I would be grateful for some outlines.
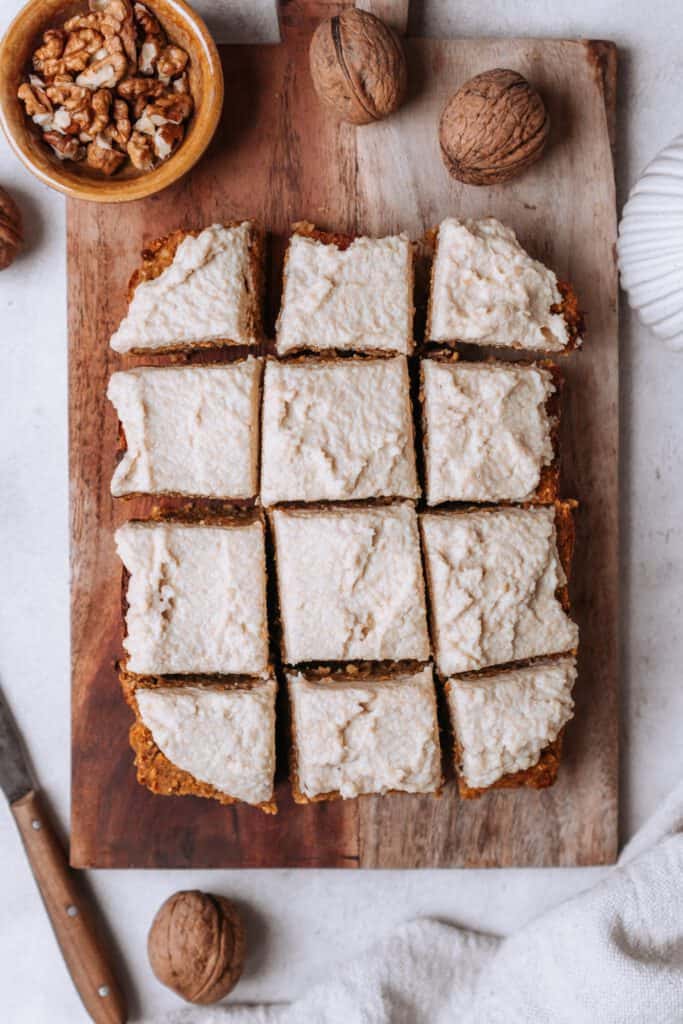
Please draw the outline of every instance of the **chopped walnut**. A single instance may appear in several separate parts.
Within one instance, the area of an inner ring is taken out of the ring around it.
[[[90,10],[103,16],[108,17],[119,22],[123,22],[127,17],[132,16],[132,7],[127,0],[89,0],[89,4]]]
[[[126,158],[126,154],[114,148],[104,137],[100,135],[92,142],[87,147],[86,158],[86,162],[90,167],[102,171],[105,175],[110,176],[117,171]]]
[[[58,75],[64,74],[73,71],[82,70],[87,64],[87,55],[71,55],[68,59],[63,57],[51,59],[41,60],[34,58],[33,63],[34,68],[47,79],[51,79]]]
[[[131,70],[137,70],[137,33],[131,12],[130,18],[124,22],[120,34],[125,52],[129,62],[129,66]]]
[[[165,35],[156,17],[142,3],[135,3],[134,8],[134,17],[142,29],[146,37],[159,37],[165,39]]]
[[[127,146],[127,152],[134,166],[140,170],[145,171],[151,169],[154,165],[154,152],[152,138],[137,131],[133,131]]]
[[[36,84],[23,83],[19,88],[17,96],[24,104],[27,115],[33,119],[41,117],[45,118],[51,116],[53,112],[53,108],[48,96],[41,87]]]
[[[50,97],[56,106],[54,114],[48,127],[57,130],[63,134],[78,135],[87,128],[91,121],[90,104],[90,96],[85,89],[85,96],[80,96],[79,86],[49,86]],[[71,95],[69,90],[74,90],[75,94]]]
[[[109,54],[91,63],[76,79],[76,83],[91,89],[114,88],[125,75],[128,68],[127,58],[121,53]]]
[[[157,80],[140,77],[126,77],[118,83],[117,90],[120,97],[127,100],[133,100],[142,97],[146,98],[162,96],[165,92],[165,86]]]
[[[127,103],[121,99],[114,99],[114,121],[112,137],[122,148],[126,146],[131,136],[132,128],[129,109]]]
[[[33,61],[34,67],[41,63],[52,60],[58,59],[62,56],[67,38],[66,31],[59,29],[49,29],[43,35],[43,45],[36,50],[33,56]]]
[[[109,122],[110,114],[110,110],[112,103],[112,93],[107,89],[103,89],[95,92],[92,97],[92,106],[93,118],[87,130],[87,133],[95,137],[104,132]]]
[[[87,164],[107,175],[112,174],[128,159],[138,170],[148,170],[172,154],[185,136],[184,122],[193,114],[187,69],[189,59],[186,51],[169,40],[154,13],[144,4],[130,0],[89,0],[89,10],[67,19],[62,28],[47,29],[31,59],[34,71],[21,84],[17,93],[28,115],[40,128],[47,143],[61,160],[86,160]]]
[[[162,52],[161,41],[156,37],[152,36],[145,39],[140,49],[138,64],[138,69],[141,75],[153,75],[156,70],[158,60]]]
[[[91,13],[86,15],[76,15],[65,22],[64,29],[68,32],[74,32],[87,29],[91,30],[95,30],[99,29],[100,21],[99,16],[95,13]]]
[[[64,160],[81,161],[85,155],[85,149],[78,139],[72,136],[68,136],[56,131],[45,131],[43,137],[53,150],[60,160]]]
[[[157,62],[157,72],[161,79],[166,79],[167,81],[183,72],[187,66],[189,58],[187,54],[184,50],[170,43],[162,52]]]
[[[51,85],[46,88],[46,94],[53,104],[63,105],[68,110],[75,110],[81,108],[89,103],[91,98],[90,91],[86,88],[80,85],[71,83],[63,83],[58,85]]]
[[[103,4],[96,0],[91,0],[90,7],[100,13],[100,24],[102,32],[106,39],[115,38],[120,40],[122,47],[122,51],[126,56],[132,68],[137,66],[137,35],[132,6],[127,0],[107,0]]]
[[[84,40],[80,41],[76,33],[68,33],[63,30],[52,29],[45,32],[43,36],[43,44],[34,54],[32,60],[34,69],[48,79],[52,79],[56,76],[84,70],[88,63],[90,55],[94,52],[97,46],[89,48]]]
[[[161,96],[145,108],[145,115],[157,126],[167,123],[180,124],[191,115],[193,108],[193,102],[190,95],[174,93]]]
[[[77,54],[82,56],[85,54],[88,58],[99,51],[103,46],[104,38],[100,32],[90,28],[84,28],[70,34],[63,51],[66,66],[70,66],[66,58],[73,57]],[[87,59],[82,68],[77,69],[82,71],[87,65]]]
[[[180,124],[172,124],[170,123],[160,126],[155,133],[153,141],[155,154],[162,161],[168,158],[176,149],[184,137],[184,127]]]
[[[52,128],[64,134],[76,134],[77,130],[74,126],[73,118],[71,113],[63,107],[59,107],[55,112],[52,118]]]

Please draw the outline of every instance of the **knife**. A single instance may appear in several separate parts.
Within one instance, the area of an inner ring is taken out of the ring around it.
[[[96,1024],[124,1024],[127,1018],[125,1001],[108,964],[103,946],[94,927],[94,918],[83,894],[78,890],[75,874],[69,867],[65,852],[46,814],[45,804],[32,779],[24,749],[8,705],[0,689],[0,785],[6,796],[23,842],[27,856],[67,967],[86,1010]]]

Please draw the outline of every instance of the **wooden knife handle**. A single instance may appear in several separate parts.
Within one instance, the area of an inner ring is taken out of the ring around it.
[[[68,864],[64,849],[58,839],[38,793],[31,791],[11,805],[31,866],[63,956],[76,988],[87,1011],[95,1024],[124,1024],[127,1018],[125,1001],[109,967],[106,954],[93,926],[93,918],[76,884],[75,876]]]

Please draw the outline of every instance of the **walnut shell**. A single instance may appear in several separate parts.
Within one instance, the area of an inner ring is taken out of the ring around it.
[[[22,218],[16,203],[6,191],[0,187],[0,270],[9,267],[14,260],[23,241]]]
[[[439,134],[442,155],[449,173],[461,182],[473,185],[489,185],[504,182],[516,176],[540,158],[546,143],[550,125],[548,115],[541,97],[518,72],[502,69],[495,69],[478,75],[466,82],[449,100],[441,116]]]
[[[399,37],[378,18],[361,10],[349,8],[339,15],[321,23],[313,35],[309,53],[311,74],[316,93],[323,103],[334,110],[341,120],[358,125],[369,123],[386,117],[399,107],[405,95],[407,78],[405,55]]]
[[[240,916],[234,905],[228,899],[194,890],[177,892],[163,903],[152,922],[148,938],[148,955],[151,967],[157,979],[188,1002],[205,1005],[217,1002],[233,989],[242,974],[245,948],[244,927]]]

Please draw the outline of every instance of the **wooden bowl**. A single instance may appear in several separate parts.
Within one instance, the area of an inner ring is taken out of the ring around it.
[[[200,158],[212,138],[220,116],[223,99],[223,75],[217,48],[202,19],[182,0],[150,0],[148,5],[173,42],[185,49],[190,57],[188,71],[195,110],[188,124],[184,141],[169,159],[152,171],[140,171],[128,163],[111,178],[81,163],[61,162],[43,140],[39,129],[26,115],[23,105],[17,98],[18,87],[29,70],[32,54],[40,44],[42,33],[48,28],[59,27],[74,14],[87,9],[87,0],[30,0],[14,19],[0,45],[0,123],[12,148],[28,169],[47,185],[74,198],[98,202],[122,202],[139,199],[161,191],[183,176]]]

